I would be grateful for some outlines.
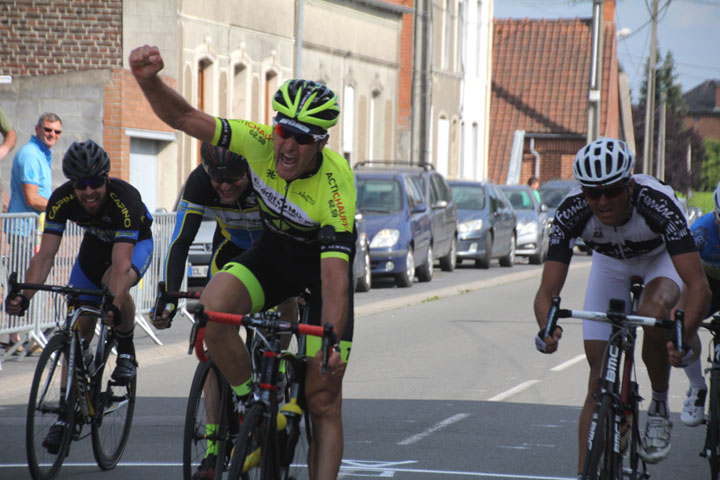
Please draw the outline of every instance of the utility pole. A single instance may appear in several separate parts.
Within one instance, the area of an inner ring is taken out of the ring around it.
[[[660,95],[659,118],[657,148],[657,162],[656,177],[663,182],[665,179],[665,151],[666,129],[666,92],[662,91]]]
[[[593,0],[593,14],[591,56],[590,83],[588,102],[588,126],[587,143],[590,143],[599,137],[600,133],[601,111],[602,69],[602,59],[604,23],[603,16],[603,0]]]
[[[652,0],[652,17],[651,38],[650,51],[648,61],[646,109],[644,143],[643,173],[647,174],[651,174],[653,162],[654,113],[655,84],[656,74],[657,38],[657,26],[658,0]]]

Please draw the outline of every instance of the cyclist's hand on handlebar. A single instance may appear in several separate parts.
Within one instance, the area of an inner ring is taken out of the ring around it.
[[[5,301],[5,311],[10,315],[24,316],[25,312],[29,306],[29,298],[22,294],[18,294],[13,297],[8,296]]]
[[[155,328],[160,330],[171,327],[172,321],[177,312],[177,304],[172,302],[168,303],[158,299],[154,307],[151,312],[150,319],[151,317],[151,322]]]
[[[699,352],[696,353],[693,348],[686,344],[683,345],[683,351],[679,352],[675,347],[673,342],[669,341],[667,344],[667,348],[671,365],[675,367],[684,368],[699,358]]]
[[[117,326],[121,324],[122,320],[121,311],[115,304],[110,304],[104,308],[105,314],[103,320],[107,325],[112,326]]]
[[[556,326],[553,332],[552,336],[550,336],[543,338],[545,333],[545,329],[541,329],[535,338],[535,344],[536,348],[539,352],[548,354],[553,353],[557,350],[560,338],[561,339],[563,330],[560,326]]]
[[[331,354],[328,360],[327,369],[325,375],[322,375],[322,350],[319,350],[315,357],[317,359],[318,367],[318,373],[328,381],[333,381],[342,378],[346,368],[346,364],[342,359],[342,355],[338,352],[331,350]]]

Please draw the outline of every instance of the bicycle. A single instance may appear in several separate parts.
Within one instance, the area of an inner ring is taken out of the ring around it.
[[[596,410],[593,415],[582,476],[582,480],[622,480],[625,474],[632,480],[649,478],[646,463],[639,457],[638,446],[640,441],[639,418],[639,404],[642,400],[634,368],[634,353],[637,327],[644,326],[674,329],[677,348],[682,351],[683,320],[684,311],[676,310],[675,321],[636,315],[643,286],[642,278],[633,275],[631,282],[631,314],[625,314],[625,300],[610,299],[608,312],[560,309],[560,297],[553,297],[545,332],[545,338],[554,331],[558,318],[576,318],[612,323],[612,331],[604,353],[600,379],[600,392],[596,394]],[[623,468],[623,459],[628,451],[628,466]]]
[[[95,339],[95,354],[90,345],[81,338],[78,319],[84,315],[103,319],[103,308],[112,304],[113,296],[107,288],[92,290],[53,285],[24,283],[17,282],[17,274],[12,272],[8,281],[9,293],[5,301],[16,297],[23,289],[46,291],[66,296],[67,310],[64,322],[58,321],[58,331],[50,339],[39,358],[33,378],[28,404],[26,424],[26,446],[28,466],[34,480],[51,480],[57,475],[69,450],[71,442],[88,437],[83,432],[85,425],[90,426],[93,453],[98,466],[103,470],[110,470],[116,466],[126,446],[130,432],[136,399],[136,378],[122,386],[110,378],[114,367],[110,355],[116,343],[113,329],[102,323]],[[60,415],[64,417],[66,426],[58,449],[43,446],[45,437]],[[80,300],[81,294],[102,297],[101,307],[85,305]]]
[[[305,335],[312,335],[322,338],[322,371],[325,373],[332,346],[338,341],[332,325],[316,326],[279,320],[275,312],[267,312],[258,316],[224,314],[205,310],[201,305],[197,305],[194,313],[196,321],[191,332],[191,343],[200,362],[207,359],[202,344],[205,327],[209,321],[245,326],[254,330],[255,338],[251,345],[251,358],[253,362],[253,371],[257,374],[241,425],[235,441],[229,469],[228,478],[233,480],[240,479],[286,480],[300,478],[300,472],[304,469],[311,437],[310,417],[305,414],[304,383],[307,360],[299,348],[299,356],[282,349],[280,336],[285,333],[299,334],[301,346]],[[281,360],[285,360],[288,382],[286,386],[287,402],[279,409],[277,394]]]
[[[712,334],[712,338],[709,343],[711,347],[708,350],[708,361],[709,365],[704,372],[710,374],[710,382],[708,408],[708,412],[706,422],[706,436],[703,449],[700,453],[700,455],[707,458],[710,464],[711,480],[718,480],[720,473],[720,314],[716,314],[712,315],[712,320],[702,322],[699,326],[706,329]]]

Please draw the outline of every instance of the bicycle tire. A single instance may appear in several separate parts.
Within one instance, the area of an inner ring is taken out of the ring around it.
[[[76,388],[71,383],[67,397],[67,402],[63,401],[61,395],[62,381],[62,364],[68,365],[69,349],[69,337],[61,332],[50,339],[39,358],[35,371],[29,397],[26,422],[26,451],[28,464],[33,480],[51,480],[57,475],[68,452],[74,430],[76,394]],[[67,426],[58,452],[54,454],[49,452],[41,444],[60,413],[65,413]]]
[[[103,470],[113,469],[117,464],[123,453],[128,441],[132,425],[136,399],[137,376],[126,385],[119,385],[111,379],[111,375],[116,365],[117,357],[111,354],[114,342],[108,339],[103,350],[104,360],[93,377],[92,399],[95,409],[91,426],[91,437],[94,456],[99,467]]]
[[[589,443],[588,450],[586,454],[585,465],[582,478],[585,480],[622,480],[622,458],[616,458],[612,442],[613,432],[613,408],[611,399],[609,395],[603,395],[597,410],[597,417],[595,430],[592,439]]]
[[[291,398],[289,402],[281,408],[281,412],[287,420],[286,428],[279,433],[280,476],[281,480],[296,480],[302,478],[308,478],[309,447],[311,442],[311,430],[310,419],[306,404],[304,386],[306,363],[297,358],[292,361],[288,360],[287,364],[288,391],[297,391],[297,398]],[[293,388],[296,384],[298,388]]]
[[[278,470],[276,418],[276,412],[270,412],[265,404],[258,403],[249,407],[244,417],[235,445],[228,476],[228,480],[276,480],[279,474]]]
[[[707,442],[706,447],[707,457],[710,464],[711,476],[711,480],[718,480],[720,473],[720,376],[720,370],[713,368],[710,377],[710,395],[707,425]]]
[[[191,480],[195,471],[207,454],[207,441],[217,442],[217,459],[214,471],[214,479],[223,479],[223,474],[229,462],[231,434],[237,431],[237,426],[232,427],[229,422],[230,414],[234,412],[228,385],[218,368],[211,359],[197,365],[192,382],[187,406],[183,437],[183,480]],[[209,435],[207,431],[208,418],[219,414],[219,419],[213,421],[213,425],[217,425],[215,432]],[[208,412],[208,407],[216,409],[217,414]]]
[[[645,468],[645,463],[642,461],[638,452],[638,447],[641,441],[640,426],[639,403],[641,398],[639,394],[639,385],[635,382],[631,382],[631,388],[630,397],[632,404],[630,442],[628,459],[629,467],[629,476],[630,480],[635,480],[644,478]],[[640,465],[642,465],[642,473],[640,470]]]

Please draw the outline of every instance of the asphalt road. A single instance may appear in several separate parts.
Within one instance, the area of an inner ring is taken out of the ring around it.
[[[352,358],[344,381],[345,450],[341,477],[419,479],[477,478],[490,479],[575,479],[577,417],[585,389],[587,370],[582,354],[580,322],[567,320],[561,349],[553,356],[536,353],[532,341],[536,329],[531,306],[542,268],[521,263],[509,269],[494,265],[489,271],[463,267],[452,273],[436,271],[433,281],[401,290],[386,282],[378,282],[370,292],[356,295],[356,327]],[[131,478],[180,479],[181,436],[187,395],[196,360],[187,354],[188,322],[181,321],[159,335],[164,345],[158,348],[143,333],[136,336],[140,365],[137,408],[129,445],[119,465],[113,471],[101,472],[94,463],[89,439],[74,443],[58,478],[119,479]],[[35,361],[32,357],[3,363],[0,380],[0,479],[28,478],[24,449],[25,406]],[[710,476],[706,461],[697,456],[704,438],[704,427],[688,428],[679,423],[679,414],[687,382],[682,373],[675,370],[670,394],[674,425],[672,453],[661,465],[649,467],[653,479],[698,479]],[[563,305],[581,307],[590,258],[579,255],[575,260],[563,294]],[[640,363],[636,368],[642,394],[649,398],[649,385],[644,367]]]

